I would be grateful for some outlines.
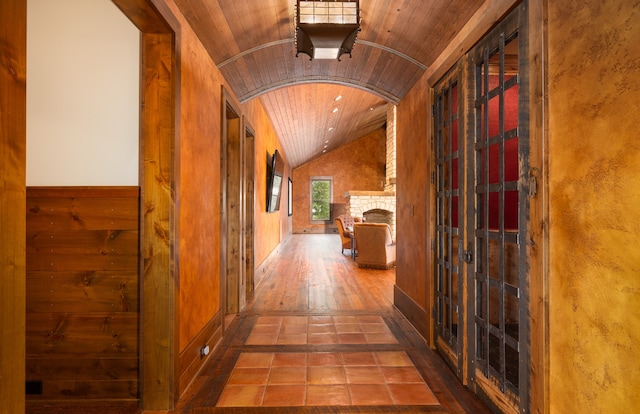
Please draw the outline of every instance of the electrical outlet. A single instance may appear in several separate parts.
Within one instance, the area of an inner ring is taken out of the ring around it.
[[[207,356],[209,354],[210,350],[208,345],[204,345],[201,349],[200,352],[201,358]]]

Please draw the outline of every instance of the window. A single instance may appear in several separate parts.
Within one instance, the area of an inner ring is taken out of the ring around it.
[[[332,182],[331,177],[312,177],[310,181],[311,203],[310,202],[311,214],[311,221],[331,221]]]

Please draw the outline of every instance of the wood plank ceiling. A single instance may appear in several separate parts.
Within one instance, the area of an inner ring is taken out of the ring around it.
[[[261,100],[283,145],[282,149],[292,167],[297,167],[322,154],[324,150],[332,150],[382,126],[386,120],[386,103],[397,104],[419,79],[457,33],[482,4],[484,0],[360,0],[361,29],[351,58],[344,55],[341,60],[311,60],[305,55],[296,56],[294,33],[295,0],[175,0],[241,103],[256,98]],[[337,113],[330,112],[336,107],[340,108]],[[333,101],[340,94],[341,100]]]

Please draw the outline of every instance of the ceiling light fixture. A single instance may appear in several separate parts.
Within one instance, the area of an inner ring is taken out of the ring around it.
[[[334,113],[338,112],[339,108],[338,109],[337,107],[333,109],[332,112],[333,113]]]
[[[343,54],[348,54],[351,58],[351,53],[356,40],[357,34],[360,30],[359,9],[359,0],[349,1],[305,1],[297,0],[295,27],[296,58],[300,53],[306,54],[312,59],[340,59]]]
[[[338,95],[334,100],[335,101],[340,101],[338,100],[342,99],[342,95]]]

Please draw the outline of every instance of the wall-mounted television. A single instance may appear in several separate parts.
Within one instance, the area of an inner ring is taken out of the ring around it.
[[[285,166],[284,165],[284,161],[278,150],[276,150],[269,161],[267,171],[267,212],[274,212],[279,210]]]

